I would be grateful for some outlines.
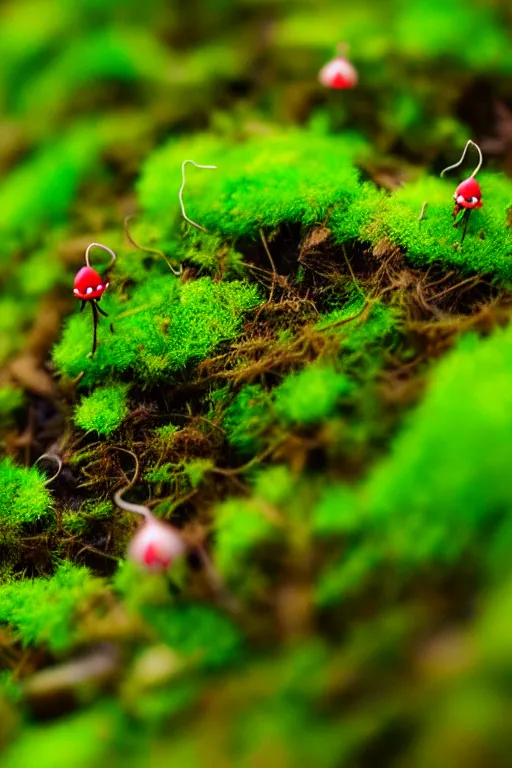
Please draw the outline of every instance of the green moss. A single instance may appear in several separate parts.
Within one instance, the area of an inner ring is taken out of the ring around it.
[[[21,525],[35,522],[47,516],[52,508],[49,494],[44,484],[44,479],[36,469],[28,469],[17,466],[8,458],[2,458],[0,462],[0,525],[15,528]]]
[[[173,484],[175,492],[179,489],[182,493],[191,488],[197,488],[202,482],[214,466],[214,462],[210,459],[195,459],[176,463],[170,462],[160,463],[146,471],[144,477],[148,482],[158,484],[159,492],[162,484]]]
[[[65,650],[76,640],[80,638],[80,632],[76,622],[78,612],[86,607],[91,598],[99,594],[103,588],[102,581],[92,577],[86,568],[75,566],[68,562],[61,564],[53,576],[48,578],[27,579],[21,582],[15,582],[0,587],[0,621],[6,622],[14,627],[24,646],[44,644],[52,651],[57,653]]]
[[[169,424],[161,427],[155,428],[154,433],[157,439],[161,444],[166,445],[171,444],[175,436],[179,429],[176,425]]]
[[[274,524],[270,522],[266,505],[255,499],[230,499],[217,508],[215,522],[215,561],[220,574],[230,583],[236,586],[239,591],[257,591],[264,576],[252,562],[253,555],[259,547],[271,544],[279,539],[279,533]]]
[[[53,357],[59,371],[72,379],[84,371],[83,382],[87,384],[102,380],[108,375],[131,370],[138,378],[149,382],[181,372],[186,366],[197,363],[209,354],[222,342],[235,338],[240,329],[244,315],[259,303],[257,289],[243,282],[215,283],[207,277],[180,285],[172,275],[153,275],[134,289],[131,297],[105,296],[105,307],[116,330],[112,335],[104,323],[99,330],[99,346],[94,358],[87,358],[91,342],[91,318],[77,313],[67,321],[61,341],[54,349]]]
[[[408,560],[439,559],[449,561],[461,554],[482,529],[496,528],[512,500],[506,469],[509,447],[512,443],[512,397],[508,383],[512,370],[512,332],[507,329],[482,342],[472,335],[463,340],[458,349],[439,365],[429,391],[405,430],[397,439],[389,457],[369,478],[365,488],[365,494],[372,521],[386,531],[391,552]],[[400,514],[400,524],[396,525],[395,514]]]
[[[323,491],[321,497],[315,506],[312,518],[312,528],[319,536],[328,538],[334,534],[346,534],[359,529],[361,524],[360,517],[361,510],[358,505],[356,495],[348,487],[338,484],[327,485]]]
[[[153,606],[143,609],[143,614],[146,620],[156,631],[161,640],[188,659],[208,669],[215,669],[236,663],[240,656],[242,645],[240,632],[229,618],[209,606],[191,603],[174,605],[170,608]]]
[[[360,239],[370,241],[374,246],[385,238],[404,248],[407,257],[414,265],[423,265],[436,261],[468,271],[495,274],[502,278],[509,279],[511,275],[512,232],[507,225],[507,213],[512,203],[512,183],[499,174],[482,173],[479,177],[482,189],[484,206],[472,212],[466,239],[461,247],[462,231],[454,229],[452,216],[453,204],[452,196],[459,179],[456,174],[452,180],[423,177],[414,182],[407,184],[387,198],[382,198],[359,232]],[[338,241],[344,238],[343,224],[334,227],[334,235]],[[424,201],[429,203],[423,219],[418,221]]]
[[[222,424],[227,436],[228,442],[243,455],[255,455],[264,445],[263,434],[265,430],[272,422],[272,414],[269,408],[270,400],[268,396],[260,385],[245,385],[224,411]]]
[[[108,436],[119,427],[128,414],[127,393],[128,385],[117,384],[100,387],[88,396],[83,396],[79,405],[75,408],[74,417],[75,424],[86,431],[92,430],[103,436]]]
[[[281,505],[289,502],[295,495],[297,487],[295,478],[287,465],[281,464],[262,469],[256,476],[254,480],[254,486],[256,494],[266,501],[274,505]]]
[[[197,488],[208,474],[214,468],[214,462],[210,459],[197,459],[185,463],[183,470],[192,488]]]
[[[70,510],[66,510],[62,515],[62,523],[65,530],[73,534],[81,535],[87,530],[89,526],[94,525],[97,521],[106,520],[112,517],[114,508],[112,502],[106,500],[104,501],[87,501],[83,503],[78,511]]]
[[[498,541],[508,530],[506,512],[512,502],[511,490],[507,478],[507,465],[512,437],[512,403],[509,382],[512,371],[512,333],[509,327],[484,341],[470,334],[436,369],[427,394],[395,441],[388,457],[378,465],[354,495],[342,488],[330,488],[317,510],[316,525],[321,534],[338,533],[346,536],[346,549],[334,569],[326,572],[319,589],[322,600],[339,598],[354,589],[358,590],[376,567],[392,562],[395,576],[408,577],[417,569],[452,564],[477,547],[482,535],[489,541]],[[489,560],[493,556],[505,568],[505,561],[498,548],[489,547]]]
[[[311,225],[322,222],[335,203],[347,209],[362,193],[357,171],[352,164],[354,157],[364,149],[364,142],[358,137],[348,134],[342,138],[318,134],[313,131],[290,130],[271,133],[262,139],[253,139],[237,146],[207,135],[180,142],[173,141],[153,154],[145,165],[139,185],[140,202],[148,212],[161,218],[168,217],[169,206],[176,200],[180,184],[181,162],[190,157],[200,163],[218,165],[217,171],[203,171],[188,167],[188,181],[185,193],[188,216],[212,231],[238,239],[245,236],[255,237],[261,227],[275,228],[283,222]]]
[[[317,423],[330,416],[341,399],[349,396],[353,389],[353,384],[347,375],[337,372],[333,367],[320,363],[306,368],[300,373],[291,374],[276,389],[274,393],[276,411],[285,423],[294,424],[305,426]]]

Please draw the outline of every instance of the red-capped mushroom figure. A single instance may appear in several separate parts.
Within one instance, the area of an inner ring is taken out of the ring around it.
[[[338,89],[349,89],[355,87],[358,82],[358,72],[345,56],[348,47],[344,42],[338,45],[338,55],[321,69],[318,77],[321,84],[327,88]]]
[[[453,214],[455,221],[454,226],[458,227],[464,219],[464,228],[461,243],[463,242],[467,232],[471,210],[483,207],[481,187],[474,177],[479,171],[483,162],[483,157],[479,146],[470,139],[466,144],[460,160],[455,164],[444,169],[441,173],[441,178],[447,172],[460,166],[463,162],[468,149],[472,145],[478,152],[479,160],[478,165],[470,176],[458,185],[453,196],[455,203]]]
[[[74,280],[74,287],[73,291],[76,298],[80,299],[82,303],[80,311],[84,310],[86,303],[90,303],[92,309],[93,321],[93,336],[92,355],[94,355],[97,347],[97,327],[99,320],[99,315],[108,316],[99,306],[98,303],[109,285],[109,281],[102,278],[96,270],[91,267],[89,259],[90,250],[95,247],[102,249],[109,253],[112,258],[106,270],[111,268],[116,259],[116,255],[111,249],[104,245],[99,243],[92,243],[86,248],[85,257],[86,266],[82,267],[77,273]]]
[[[160,521],[156,518],[149,514],[143,524],[135,534],[129,545],[128,552],[130,559],[147,571],[166,571],[174,561],[184,555],[186,547],[183,540],[178,532],[169,525]]]
[[[91,267],[85,266],[80,269],[75,276],[74,285],[74,295],[78,298],[84,301],[93,300],[99,300],[109,285],[109,281],[104,281],[100,276],[98,272]]]
[[[455,205],[453,216],[456,217],[461,209],[471,210],[476,208],[480,208],[483,206],[481,189],[479,184],[472,176],[459,184],[454,195]]]

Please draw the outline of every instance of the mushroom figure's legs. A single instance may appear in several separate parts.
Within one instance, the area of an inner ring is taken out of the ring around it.
[[[90,301],[91,305],[93,320],[93,342],[92,347],[91,356],[94,356],[97,348],[97,328],[99,320],[98,308],[95,301]]]
[[[464,228],[461,240],[461,246],[464,241],[468,228],[469,221],[471,213],[471,209],[467,209],[465,213],[464,220]]]
[[[97,302],[98,301],[94,302],[99,313],[105,317],[108,317],[108,313],[107,313],[103,310],[101,308]]]

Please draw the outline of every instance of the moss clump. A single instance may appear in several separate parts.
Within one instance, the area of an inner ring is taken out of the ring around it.
[[[187,189],[187,214],[211,231],[235,238],[254,237],[260,227],[275,228],[284,222],[312,225],[324,220],[335,204],[347,209],[363,194],[358,173],[353,166],[354,157],[364,149],[366,143],[358,137],[346,134],[343,138],[324,135],[313,131],[290,130],[270,133],[263,139],[253,139],[238,146],[206,135],[183,142],[174,141],[152,155],[144,168],[139,187],[141,203],[148,212],[160,218],[168,217],[169,206],[176,197],[183,159],[190,157],[203,164],[219,164],[217,171],[189,171]]]
[[[52,577],[29,579],[0,586],[0,620],[12,625],[24,646],[43,644],[56,653],[64,651],[76,640],[80,638],[80,630],[77,623],[79,611],[85,609],[92,598],[100,593],[104,583],[99,579],[93,578],[87,568],[78,567],[69,563],[62,563]]]
[[[0,525],[15,528],[24,524],[34,523],[48,515],[51,509],[51,503],[50,496],[46,488],[44,479],[36,469],[28,469],[17,466],[8,458],[2,458],[0,462]]]
[[[372,524],[384,531],[390,551],[410,562],[429,560],[450,562],[467,548],[484,527],[490,534],[489,525],[496,531],[504,520],[503,512],[512,502],[512,490],[507,480],[508,447],[512,441],[512,395],[508,382],[512,373],[512,332],[508,330],[496,332],[491,338],[482,341],[473,336],[466,337],[458,348],[438,366],[429,391],[404,431],[396,440],[389,457],[369,478],[365,486],[365,497]],[[400,514],[400,525],[396,525],[395,514]]]
[[[452,216],[453,204],[452,196],[458,182],[456,175],[453,181],[424,177],[412,183],[407,184],[387,198],[382,199],[358,234],[362,240],[367,239],[374,245],[385,239],[403,247],[408,259],[415,265],[423,265],[436,261],[468,271],[495,274],[504,279],[511,278],[512,233],[507,223],[508,210],[512,204],[512,183],[504,177],[496,174],[482,173],[479,177],[482,189],[484,206],[472,213],[467,234],[464,243],[460,244],[462,231],[454,229]],[[343,238],[344,228],[342,224],[339,230],[335,227],[334,234],[339,240]],[[426,200],[428,204],[423,220],[419,221],[420,210]]]
[[[426,396],[395,441],[389,456],[370,474],[356,494],[342,487],[329,489],[317,510],[316,524],[321,535],[341,534],[345,539],[344,554],[320,581],[318,594],[320,602],[339,599],[362,588],[373,572],[391,562],[396,574],[398,562],[400,577],[412,576],[416,569],[455,564],[465,554],[471,553],[484,533],[489,541],[510,540],[510,528],[504,513],[512,503],[512,492],[507,479],[508,447],[512,442],[512,399],[509,382],[512,371],[512,332],[508,328],[483,341],[470,334],[437,368]],[[505,565],[501,549],[491,546],[482,566],[494,565],[492,558],[504,569]]]
[[[141,380],[149,383],[182,371],[187,366],[199,362],[222,342],[233,339],[240,329],[244,315],[259,303],[257,288],[244,282],[215,283],[209,278],[203,278],[180,285],[175,278],[168,274],[152,276],[135,288],[129,299],[110,296],[104,302],[116,329],[112,335],[105,326],[100,326],[100,343],[94,358],[89,358],[92,320],[78,313],[68,320],[61,341],[54,349],[53,357],[59,371],[72,379],[84,371],[83,382],[88,384],[104,380],[105,376],[130,370]]]
[[[76,425],[87,431],[92,430],[103,436],[108,436],[118,428],[128,413],[127,395],[128,385],[117,384],[100,387],[90,395],[82,397],[80,404],[76,408],[74,414],[74,421]]]
[[[339,373],[332,367],[320,363],[306,368],[301,372],[288,376],[285,380],[274,392],[276,410],[285,423],[305,426],[317,423],[331,415],[340,399],[349,395],[353,390],[354,385],[350,378],[343,373]]]

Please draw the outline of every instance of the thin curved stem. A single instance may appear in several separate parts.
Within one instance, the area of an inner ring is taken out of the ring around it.
[[[99,248],[105,251],[110,254],[111,260],[105,271],[108,271],[113,265],[117,257],[114,251],[108,247],[104,245],[99,243],[93,242],[87,248],[85,254],[85,261],[87,266],[91,268],[90,259],[90,250],[95,247]]]
[[[45,480],[44,485],[48,485],[59,476],[62,470],[63,464],[62,459],[58,455],[54,454],[44,453],[35,460],[34,465],[35,467],[41,460],[45,459],[53,461],[57,464],[57,470],[53,476]]]
[[[159,256],[164,260],[171,271],[175,276],[180,277],[182,273],[182,268],[178,271],[175,270],[167,258],[162,250],[142,246],[135,241],[128,229],[128,222],[135,217],[131,215],[125,217],[123,226],[125,234],[129,242],[136,248],[141,251],[141,252]]]
[[[183,193],[186,181],[185,174],[185,166],[189,163],[193,164],[196,167],[202,169],[217,169],[217,166],[211,165],[201,165],[192,160],[189,159],[182,162],[182,182],[178,194],[182,215],[187,222],[198,229],[206,233],[208,230],[189,218],[186,213],[183,201]]]
[[[480,148],[473,140],[469,140],[466,144],[461,157],[458,162],[446,168],[441,172],[440,176],[443,177],[445,173],[458,167],[462,164],[465,158],[468,149],[470,145],[474,146],[478,153],[479,157],[479,161],[477,166],[469,178],[474,178],[479,171],[483,163],[483,156]]]
[[[114,493],[114,502],[118,507],[124,511],[135,513],[143,516],[148,520],[153,519],[153,515],[147,506],[131,503],[124,500],[122,496],[133,487],[137,480],[140,466],[138,458],[134,452],[116,445],[115,449],[128,454],[135,460],[135,472],[130,482]]]

